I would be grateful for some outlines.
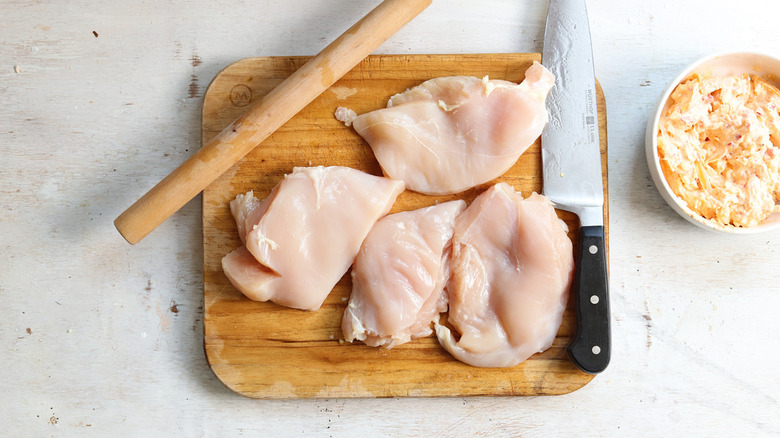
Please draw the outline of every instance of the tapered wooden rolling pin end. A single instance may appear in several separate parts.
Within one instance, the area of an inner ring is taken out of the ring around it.
[[[131,244],[136,244],[199,193],[339,79],[401,28],[431,4],[432,0],[385,0],[316,56],[290,76],[244,114],[231,124],[118,217],[114,223],[121,235]]]

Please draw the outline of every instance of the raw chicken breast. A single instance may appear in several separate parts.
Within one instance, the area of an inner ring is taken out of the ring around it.
[[[450,240],[452,236],[455,217],[466,208],[466,202],[458,200],[416,210],[393,214],[380,219],[374,226],[364,241],[353,265],[352,274],[353,289],[342,322],[342,329],[346,340],[351,341],[358,339],[371,346],[382,346],[388,349],[432,333],[431,322],[438,319],[439,313],[446,311],[446,298],[443,289],[449,277]]]
[[[236,222],[238,232],[242,243],[246,243],[246,236],[252,231],[252,227],[256,224],[267,209],[268,202],[265,201],[274,197],[273,193],[267,198],[260,202],[254,195],[252,190],[244,194],[238,194],[234,200],[230,202],[230,210]]]
[[[273,283],[278,283],[282,278],[269,269],[258,262],[246,248],[246,246],[240,246],[235,250],[226,255],[222,260],[223,270],[226,276],[236,288],[250,298],[260,301],[265,301],[269,298],[262,299],[264,291],[269,291],[278,286]]]
[[[407,188],[425,194],[439,195],[458,193],[498,177],[507,171],[539,136],[548,119],[545,104],[546,97],[554,82],[553,74],[536,61],[525,73],[525,80],[519,85],[507,81],[463,76],[443,77],[429,80],[405,92],[392,97],[385,108],[353,117],[342,108],[337,109],[337,117],[348,124],[351,122],[355,129],[370,145],[385,174],[391,178],[404,181]]]
[[[337,282],[348,270],[364,239],[375,222],[387,213],[404,187],[403,183],[345,167],[321,167],[296,168],[279,183],[265,200],[259,202],[250,193],[238,196],[231,206],[244,245],[222,259],[223,270],[233,285],[251,299],[259,301],[269,300],[281,305],[300,309],[317,310]]]
[[[535,353],[543,351],[550,347],[559,329],[566,304],[573,270],[572,244],[567,235],[565,224],[557,216],[551,203],[546,197],[534,193],[525,200],[506,183],[499,183],[477,197],[467,210],[456,218],[452,246],[451,279],[447,286],[449,297],[448,324],[461,334],[458,341],[447,326],[436,324],[436,333],[442,346],[461,362],[480,367],[510,367],[522,362]]]

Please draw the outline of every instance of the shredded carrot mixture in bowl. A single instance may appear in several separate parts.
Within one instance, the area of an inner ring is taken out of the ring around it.
[[[672,208],[689,221],[703,228],[732,233],[752,233],[780,227],[780,90],[776,87],[780,71],[780,60],[765,55],[740,52],[707,57],[693,64],[675,79],[659,101],[646,129],[647,157],[653,179],[662,195]]]

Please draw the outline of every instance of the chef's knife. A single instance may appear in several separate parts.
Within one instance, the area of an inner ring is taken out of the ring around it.
[[[550,0],[545,31],[542,64],[552,72],[556,82],[546,100],[549,120],[542,135],[543,192],[557,207],[577,214],[580,220],[579,249],[575,257],[575,275],[572,286],[577,318],[577,331],[567,350],[570,359],[583,371],[593,374],[603,371],[609,363],[611,351],[607,269],[603,211],[604,203],[596,92],[589,24],[584,0]]]

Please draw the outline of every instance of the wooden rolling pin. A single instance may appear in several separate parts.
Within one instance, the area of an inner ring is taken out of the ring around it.
[[[385,0],[313,58],[295,72],[216,136],[119,216],[114,222],[117,229],[130,244],[137,243],[178,210],[333,84],[391,36],[431,4],[432,0]]]

